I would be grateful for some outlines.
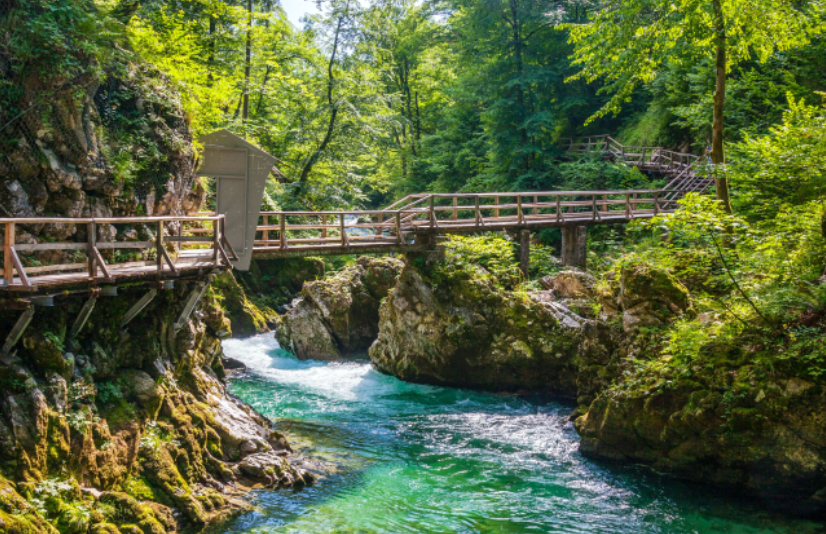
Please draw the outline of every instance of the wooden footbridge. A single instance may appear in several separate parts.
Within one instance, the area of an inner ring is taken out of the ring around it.
[[[563,263],[584,266],[587,225],[621,223],[674,211],[677,199],[689,191],[704,191],[710,183],[695,156],[657,148],[622,146],[606,135],[567,143],[568,151],[598,151],[605,157],[620,160],[669,177],[668,185],[662,190],[509,192],[461,194],[414,194],[406,197],[382,210],[368,210],[258,212],[247,208],[254,203],[260,205],[264,182],[254,185],[227,171],[224,159],[208,175],[228,180],[217,185],[219,214],[198,214],[191,216],[86,218],[0,218],[3,234],[3,268],[0,272],[0,306],[27,309],[9,335],[0,355],[7,354],[31,319],[34,304],[50,305],[54,295],[75,292],[91,292],[90,302],[100,294],[115,293],[118,284],[146,285],[150,291],[126,315],[123,326],[143,309],[159,289],[171,287],[176,280],[197,282],[179,321],[182,325],[202,294],[211,275],[232,268],[245,269],[251,258],[261,259],[344,254],[422,252],[434,249],[438,236],[455,233],[508,232],[519,237],[521,266],[527,271],[530,231],[557,226],[563,229]],[[215,149],[242,164],[246,170],[257,157],[261,180],[269,173],[265,152],[245,146]],[[72,237],[57,241],[33,238],[48,225]],[[244,184],[240,203],[237,196],[222,204],[220,195],[237,183]],[[78,319],[80,329],[91,311],[85,307]]]

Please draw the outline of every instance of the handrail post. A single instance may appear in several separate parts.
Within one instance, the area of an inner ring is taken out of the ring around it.
[[[14,271],[12,253],[12,248],[15,244],[15,222],[7,222],[5,225],[4,248],[4,285],[11,286],[13,282]]]
[[[458,203],[458,197],[454,196],[453,199],[453,204],[452,219],[457,221],[458,217],[458,207],[457,209]]]
[[[321,216],[322,224],[322,228],[321,235],[322,239],[326,239],[328,237],[327,228],[327,216],[326,214]]]
[[[286,216],[283,212],[280,215],[280,249],[284,251],[287,247],[286,228]]]
[[[494,218],[499,218],[500,212],[498,207],[494,209]],[[494,199],[494,203],[497,207],[498,206],[500,202],[500,197],[495,195]]]
[[[163,246],[163,222],[159,220],[157,225],[156,246],[156,264],[158,272],[163,272],[163,254],[162,250]],[[218,259],[219,231],[219,224],[217,219],[213,223],[213,261],[217,263]]]
[[[536,216],[537,214],[538,216],[538,195],[534,195],[533,200],[534,205],[532,209],[532,215]]]
[[[523,224],[523,217],[522,200],[522,196],[518,194],[517,199],[517,214],[518,224]]]
[[[659,192],[655,192],[654,195],[654,209],[655,215],[658,215],[660,211],[659,202]]]
[[[431,195],[430,198],[429,208],[430,214],[430,227],[431,229],[435,228],[436,223],[435,222],[435,197]]]
[[[269,238],[269,228],[265,228],[269,226],[269,216],[267,215],[263,215],[263,223],[265,227],[262,237],[265,242],[265,246],[267,245],[270,239]]]
[[[626,210],[625,208],[626,219],[630,219],[631,217],[631,205],[630,201],[631,195],[630,193],[626,193]]]
[[[400,244],[404,243],[403,242],[403,237],[401,231],[401,220],[402,212],[400,209],[397,213],[395,223],[397,238],[397,242]]]
[[[597,196],[596,194],[592,194],[592,220],[596,220],[597,218],[598,211],[597,206]]]
[[[478,226],[480,225],[481,214],[480,213],[480,200],[478,195],[476,195],[475,198],[475,225]]]
[[[383,225],[382,227],[383,221],[383,214],[379,212],[378,217],[378,227],[376,233],[376,235],[380,238],[384,237],[383,236]]]
[[[343,212],[340,215],[340,222],[341,242],[342,246],[348,246],[349,244],[345,228],[345,216]]]
[[[97,225],[94,221],[87,224],[87,263],[88,273],[91,278],[96,278],[96,257],[94,251],[96,244]]]
[[[557,222],[561,222],[561,195],[557,194],[556,197],[556,208]]]

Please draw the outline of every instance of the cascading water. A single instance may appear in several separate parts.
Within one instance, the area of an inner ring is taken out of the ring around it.
[[[231,390],[277,422],[297,449],[329,467],[317,485],[300,491],[262,490],[254,494],[256,509],[240,516],[216,532],[249,533],[548,533],[777,533],[802,534],[822,532],[820,524],[772,516],[752,503],[734,501],[707,488],[677,483],[634,468],[615,468],[587,460],[577,452],[578,437],[568,421],[570,407],[546,399],[514,397],[405,383],[375,372],[366,361],[331,362],[300,361],[280,349],[271,334],[243,340],[225,340],[224,352],[248,365],[249,372],[232,380]]]

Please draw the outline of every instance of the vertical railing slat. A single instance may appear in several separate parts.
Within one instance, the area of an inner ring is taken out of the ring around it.
[[[16,230],[14,222],[8,222],[5,224],[4,245],[4,271],[5,285],[10,286],[13,284],[14,273],[13,258],[13,252],[12,252],[16,237],[15,236]]]

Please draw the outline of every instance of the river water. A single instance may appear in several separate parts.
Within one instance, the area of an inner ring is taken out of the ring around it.
[[[567,419],[571,407],[548,399],[515,397],[405,383],[375,372],[366,361],[329,362],[299,361],[280,348],[270,334],[243,340],[224,341],[225,354],[244,362],[250,371],[231,380],[230,390],[276,421],[298,450],[323,462],[329,472],[315,486],[302,490],[261,490],[252,495],[257,508],[238,517],[215,532],[250,533],[556,533],[774,533],[805,534],[823,531],[822,525],[774,516],[752,503],[732,500],[731,496],[701,487],[670,481],[642,469],[612,467],[586,459],[577,452],[578,437]]]

